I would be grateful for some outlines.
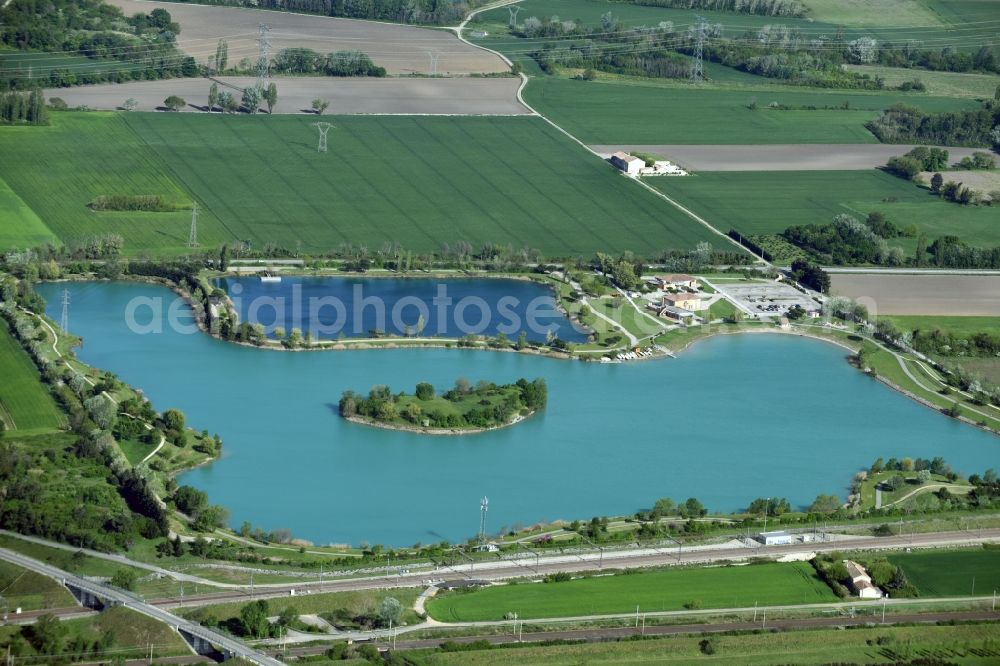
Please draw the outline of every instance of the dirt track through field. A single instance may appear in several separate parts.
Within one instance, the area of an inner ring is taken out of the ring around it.
[[[331,102],[326,114],[526,115],[531,112],[518,102],[516,94],[521,80],[514,78],[401,78],[367,79],[324,77],[271,77],[277,86],[279,98],[275,114],[293,114],[309,112],[313,98],[322,98]],[[189,104],[182,110],[192,112],[204,111],[211,81],[203,78],[192,78],[89,86],[45,90],[46,97],[61,97],[70,107],[83,106],[99,110],[117,110],[129,97],[138,101],[138,111],[152,111],[162,107],[166,97],[177,94]],[[240,99],[242,88],[253,84],[255,80],[249,77],[219,77],[221,91],[228,91]]]
[[[591,149],[603,155],[608,155],[619,150],[649,153],[662,157],[694,171],[790,171],[813,170],[861,170],[882,166],[893,156],[902,155],[914,147],[908,145],[860,144],[775,144],[771,145],[591,145]],[[954,162],[983,149],[948,147],[949,159]]]
[[[228,42],[228,65],[234,68],[243,57],[255,63],[258,56],[258,32],[260,23],[269,24],[272,54],[289,47],[307,47],[323,54],[340,50],[363,51],[391,74],[429,74],[431,67],[430,53],[439,52],[438,73],[444,75],[504,72],[510,69],[497,55],[461,42],[452,32],[411,26],[264,10],[135,0],[109,0],[129,15],[149,12],[156,8],[166,9],[181,27],[177,45],[201,64],[206,64],[209,57],[215,55],[217,40],[225,37]]]
[[[979,275],[845,274],[837,273],[831,275],[832,281],[831,293],[846,296],[858,300],[867,307],[872,314],[889,315],[1000,316],[1000,275]]]

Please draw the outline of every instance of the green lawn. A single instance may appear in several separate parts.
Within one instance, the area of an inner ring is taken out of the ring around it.
[[[818,21],[834,24],[866,27],[883,26],[891,28],[902,26],[933,26],[942,24],[942,18],[927,7],[927,3],[911,0],[879,0],[875,2],[868,0],[801,0],[809,10],[808,16]]]
[[[970,244],[985,247],[1000,246],[1000,208],[984,206],[962,206],[942,200],[921,187],[878,170],[862,171],[738,172],[704,172],[683,178],[651,178],[647,182],[691,209],[722,230],[734,228],[745,234],[778,234],[791,225],[830,222],[836,214],[846,213],[863,219],[869,212],[878,211],[903,228],[913,223],[932,240],[947,233],[957,235]],[[915,242],[913,238],[896,238],[888,242],[912,250]]]
[[[524,91],[525,101],[587,144],[680,144],[877,143],[875,137],[862,126],[883,109],[904,101],[929,111],[976,107],[975,100],[897,93],[876,93],[761,87],[733,88],[731,83],[694,87],[684,83],[645,80],[583,81],[536,75]],[[770,110],[765,107],[773,102],[791,107],[816,106],[816,110]],[[758,107],[753,112],[746,107],[755,99]],[[840,109],[847,101],[849,110]]]
[[[634,612],[637,604],[644,612],[682,610],[686,605],[704,608],[736,607],[825,602],[838,600],[831,590],[817,578],[811,565],[804,562],[786,564],[672,569],[623,575],[593,577],[557,583],[526,583],[490,587],[472,592],[442,593],[427,603],[430,616],[443,621],[501,620],[507,612],[516,612],[523,618],[560,617]]]
[[[0,562],[0,594],[6,603],[8,611],[12,612],[18,608],[26,611],[55,608],[64,608],[76,606],[76,601],[67,589],[52,579],[6,562]]]
[[[57,238],[45,225],[42,221],[17,195],[7,184],[4,180],[0,179],[0,248],[23,248],[39,246],[49,242],[56,242]],[[20,128],[24,130],[30,130],[30,128]]]
[[[139,441],[131,440],[121,440],[119,445],[128,460],[131,464],[135,465],[142,461],[145,457],[155,449],[155,445],[147,444]]]
[[[648,191],[644,191],[537,118],[332,117],[331,153],[317,154],[312,119],[289,116],[250,117],[138,113],[126,115],[56,113],[54,127],[0,129],[0,175],[64,242],[83,235],[113,231],[124,234],[127,252],[184,252],[190,224],[190,213],[92,213],[86,204],[102,193],[158,194],[182,206],[193,198],[200,202],[199,239],[206,247],[237,239],[251,241],[256,249],[271,243],[316,252],[331,251],[346,243],[377,248],[392,240],[421,253],[463,240],[477,246],[487,242],[533,247],[550,256],[590,255],[597,251],[692,249],[700,240],[723,246],[725,242]]]
[[[917,588],[922,597],[968,595],[972,593],[973,577],[977,595],[989,595],[1000,588],[1000,549],[977,549],[939,552],[920,552],[893,554],[887,557],[892,563],[902,567],[907,577]]]
[[[0,416],[6,423],[8,429],[26,433],[55,430],[65,425],[65,418],[57,406],[52,396],[41,382],[41,377],[30,359],[13,337],[5,320],[0,320],[0,394]]]

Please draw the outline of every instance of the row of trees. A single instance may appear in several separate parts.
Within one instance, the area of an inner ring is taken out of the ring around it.
[[[471,9],[482,4],[479,0],[370,0],[204,0],[204,4],[255,8],[361,19],[373,19],[418,24],[450,25],[459,23]]]
[[[915,107],[899,104],[884,110],[877,118],[864,125],[884,143],[924,143],[928,144],[985,147],[1000,146],[1000,101],[987,100],[980,108],[934,113],[927,113]]]
[[[16,92],[9,92],[0,94],[0,123],[13,124],[44,125],[48,123],[48,115],[43,94],[40,89],[34,89],[30,93]]]
[[[818,225],[814,224],[791,226],[781,234],[784,239],[825,263],[843,264],[868,263],[893,266],[903,265],[907,259],[901,247],[888,245],[887,239],[916,234],[915,230],[902,230],[880,213],[870,213],[865,223],[850,215],[844,214],[837,215],[830,223]]]
[[[329,76],[348,77],[358,76],[365,77],[386,77],[386,68],[375,65],[368,55],[362,52],[343,50],[323,55],[311,49],[300,47],[281,49],[272,63],[276,72],[296,74],[310,74],[317,73]]]
[[[104,66],[82,67],[78,63],[67,66],[33,67],[30,60],[24,65],[18,65],[16,60],[0,71],[0,89],[29,89],[36,86],[53,87],[104,82],[121,82],[133,80],[147,80],[197,75],[199,71],[194,59],[179,52],[174,44],[181,28],[171,18],[169,12],[161,8],[127,17],[121,10],[100,0],[54,0],[43,9],[32,2],[9,2],[0,6],[0,45],[9,49],[77,54],[93,61],[104,62]]]

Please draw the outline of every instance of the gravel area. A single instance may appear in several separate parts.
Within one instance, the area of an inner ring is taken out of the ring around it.
[[[307,47],[324,54],[340,50],[358,50],[367,53],[375,63],[384,67],[391,74],[429,74],[431,67],[430,51],[439,53],[437,74],[458,75],[509,71],[509,67],[496,55],[462,42],[450,31],[384,23],[264,10],[136,0],[109,0],[128,14],[147,13],[158,7],[166,9],[181,27],[177,45],[203,65],[215,53],[218,38],[227,38],[229,67],[235,66],[242,58],[258,59],[258,25],[263,22],[271,26],[270,37],[273,53],[288,47]]]
[[[318,97],[331,101],[327,114],[521,115],[531,113],[517,101],[516,93],[521,80],[514,78],[397,78],[369,79],[321,77],[271,77],[277,86],[279,98],[275,114],[309,113],[312,100]],[[129,98],[137,99],[139,111],[161,110],[165,98],[171,95],[181,96],[188,104],[184,111],[195,112],[204,111],[211,81],[203,78],[120,83],[45,90],[46,97],[60,97],[73,107],[82,105],[99,110],[116,110]],[[219,77],[220,90],[229,90],[239,97],[241,88],[254,84],[255,79],[248,77]]]
[[[902,155],[914,147],[909,145],[863,144],[777,144],[773,145],[595,145],[589,146],[596,152],[606,156],[618,150],[651,153],[662,157],[693,171],[789,171],[812,170],[861,170],[882,166],[893,156]],[[980,149],[956,147],[948,147],[950,161],[957,161]]]
[[[1000,316],[1000,275],[991,275],[861,274],[832,274],[831,293],[851,297],[866,305],[872,314],[891,315]]]

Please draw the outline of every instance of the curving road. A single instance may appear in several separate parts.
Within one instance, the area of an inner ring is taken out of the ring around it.
[[[98,596],[103,599],[119,604],[166,624],[177,630],[202,638],[225,652],[262,666],[282,666],[282,662],[261,653],[232,638],[206,628],[198,624],[176,616],[160,607],[145,603],[132,595],[104,585],[95,583],[34,559],[0,547],[0,558],[9,562]]]

